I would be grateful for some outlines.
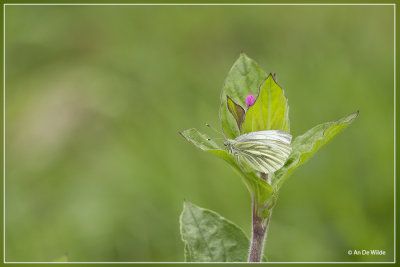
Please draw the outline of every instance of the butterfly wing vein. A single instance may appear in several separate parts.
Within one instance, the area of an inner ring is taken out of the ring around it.
[[[291,143],[291,135],[282,131],[268,130],[270,131],[264,131],[256,132],[240,136],[234,140],[233,140],[231,149],[232,153],[239,162],[257,171],[264,173],[272,173],[281,168],[286,161],[291,151],[290,141]]]

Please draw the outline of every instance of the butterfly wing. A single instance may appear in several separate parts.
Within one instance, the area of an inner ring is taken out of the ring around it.
[[[277,130],[269,130],[263,131],[254,132],[242,135],[233,140],[232,141],[232,154],[242,163],[262,173],[272,173],[281,168],[287,159],[291,151],[291,135],[283,131]]]

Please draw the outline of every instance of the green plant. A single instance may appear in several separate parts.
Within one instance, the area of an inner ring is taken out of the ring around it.
[[[252,236],[250,241],[240,228],[212,211],[204,209],[186,201],[180,219],[182,238],[185,244],[185,260],[192,262],[236,262],[244,261],[257,262],[263,260],[263,250],[266,234],[272,211],[277,199],[279,190],[291,173],[306,162],[313,155],[354,120],[360,112],[356,111],[336,121],[323,123],[312,128],[302,135],[295,138],[291,145],[291,152],[283,166],[274,172],[268,173],[261,173],[244,165],[230,153],[207,136],[193,128],[180,132],[184,138],[199,148],[213,154],[229,163],[240,176],[252,198]],[[220,116],[223,132],[226,139],[234,139],[243,134],[267,130],[280,130],[286,132],[290,132],[289,109],[287,98],[273,75],[268,75],[251,59],[242,52],[231,69],[225,81],[221,95]],[[258,96],[254,103],[253,94]]]

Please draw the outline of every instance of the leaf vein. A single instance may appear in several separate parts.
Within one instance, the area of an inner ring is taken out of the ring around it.
[[[213,256],[206,240],[201,230],[200,225],[199,225],[197,220],[191,209],[189,209],[189,210],[194,221],[196,225],[199,230],[200,235],[201,237],[204,241],[206,245],[208,252],[210,256],[211,260],[213,260]]]

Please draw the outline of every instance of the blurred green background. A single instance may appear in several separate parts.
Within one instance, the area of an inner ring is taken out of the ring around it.
[[[203,125],[207,122],[220,128],[218,116],[220,90],[227,73],[242,49],[268,72],[275,72],[289,100],[292,135],[297,136],[317,124],[335,119],[360,109],[360,117],[291,177],[283,187],[270,224],[265,254],[272,261],[393,261],[394,102],[393,97],[393,6],[5,6],[6,66],[6,261],[52,261],[67,253],[70,261],[183,261],[183,245],[180,238],[178,218],[185,198],[200,206],[214,210],[237,224],[250,234],[250,198],[239,178],[226,163],[197,149],[178,135],[178,131],[193,127],[217,136]],[[348,249],[383,249],[387,256],[347,256]]]

